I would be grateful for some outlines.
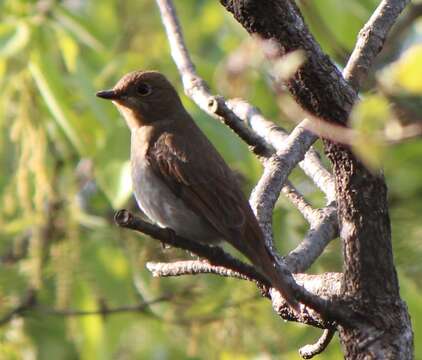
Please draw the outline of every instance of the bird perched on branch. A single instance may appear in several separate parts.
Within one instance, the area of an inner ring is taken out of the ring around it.
[[[263,234],[246,198],[241,191],[233,173],[214,147],[195,123],[183,106],[175,89],[163,74],[153,71],[137,71],[125,75],[112,89],[98,92],[97,97],[111,100],[121,113],[131,131],[131,155],[132,177],[135,197],[140,208],[152,221],[160,226],[173,229],[177,235],[205,244],[215,244],[224,239],[245,255],[283,296],[290,305],[296,308],[297,304],[279,269],[275,265],[275,260],[266,247]]]

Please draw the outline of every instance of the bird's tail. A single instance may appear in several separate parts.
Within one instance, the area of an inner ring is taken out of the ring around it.
[[[259,268],[269,280],[271,284],[275,289],[279,291],[290,307],[294,309],[297,312],[299,312],[299,308],[298,303],[294,295],[292,290],[287,282],[286,275],[282,273],[277,264],[276,260],[266,247],[267,246],[263,245],[260,251],[256,251],[254,255],[255,259],[251,259],[255,265],[259,267]]]
[[[273,287],[279,291],[291,308],[298,312],[299,308],[298,303],[294,295],[292,290],[287,282],[286,274],[283,274],[281,269],[278,266],[276,260],[267,247],[265,243],[264,236],[257,222],[255,226],[248,226],[243,235],[243,242],[240,244],[232,244],[236,247],[248,257],[251,261],[269,281]],[[249,222],[248,225],[255,225],[253,222]]]

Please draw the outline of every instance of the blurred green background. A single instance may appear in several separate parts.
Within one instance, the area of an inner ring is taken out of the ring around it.
[[[154,280],[144,266],[146,261],[167,261],[189,257],[182,252],[172,249],[163,250],[158,242],[113,225],[113,212],[122,207],[133,208],[128,168],[129,132],[113,105],[94,97],[97,90],[111,87],[124,73],[138,69],[156,69],[166,74],[182,93],[179,77],[172,60],[154,1],[70,0],[57,1],[1,0],[0,5],[0,158],[2,173],[0,180],[0,319],[0,359],[298,359],[297,348],[316,340],[321,332],[315,329],[282,321],[274,315],[269,302],[261,298],[253,284],[208,275]],[[422,337],[422,222],[422,142],[416,138],[389,147],[381,133],[395,140],[405,125],[421,122],[422,64],[422,22],[413,17],[394,31],[391,42],[382,54],[362,96],[363,100],[352,116],[353,127],[362,135],[354,147],[370,167],[384,165],[389,188],[395,257],[401,284],[401,292],[409,307],[415,332],[416,358],[422,360],[422,346],[418,346]],[[176,4],[189,48],[200,75],[208,81],[214,91],[229,97],[244,97],[260,108],[264,114],[286,128],[294,126],[279,109],[268,76],[269,65],[259,56],[259,48],[215,0],[179,0]],[[342,67],[354,44],[358,32],[379,2],[374,0],[320,0],[299,2],[305,17],[324,50]],[[245,176],[245,191],[250,191],[260,175],[260,165],[232,132],[203,113],[184,96],[185,105],[231,166]],[[274,215],[274,226],[279,248],[284,253],[293,248],[307,232],[307,224],[285,198],[281,197]],[[341,271],[341,245],[335,239],[311,271]],[[324,198],[298,169],[291,177],[295,184],[316,207],[324,206]],[[37,302],[19,316],[3,318],[27,298],[32,290],[37,293]],[[336,338],[320,359],[338,359],[342,357],[339,344]],[[156,299],[160,300],[138,312],[133,309],[138,304]],[[413,2],[411,12],[420,9],[420,4]],[[113,314],[100,314],[110,309],[120,310]],[[77,313],[86,311],[99,312],[93,315]]]

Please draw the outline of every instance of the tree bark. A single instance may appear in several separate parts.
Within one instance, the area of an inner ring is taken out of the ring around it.
[[[338,329],[346,359],[411,359],[413,355],[413,337],[410,319],[405,303],[400,298],[398,281],[394,265],[391,241],[391,233],[387,199],[387,189],[382,173],[373,174],[355,157],[347,146],[325,141],[326,154],[332,162],[335,174],[340,232],[343,243],[344,269],[344,279],[341,296],[341,300],[356,312],[355,326],[346,327],[339,325]],[[305,50],[307,61],[288,82],[287,86],[297,102],[311,113],[328,121],[343,125],[346,124],[350,111],[357,98],[357,93],[345,80],[339,70],[323,52],[309,31],[294,1],[282,0],[219,0],[222,4],[250,34],[255,34],[277,45],[280,55],[298,49]]]

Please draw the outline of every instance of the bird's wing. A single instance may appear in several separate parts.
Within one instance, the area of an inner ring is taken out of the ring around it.
[[[186,205],[210,224],[224,238],[230,242],[237,241],[245,229],[245,225],[252,212],[246,199],[242,193],[238,184],[232,172],[211,144],[200,131],[195,129],[195,136],[189,138],[171,133],[163,132],[147,151],[147,158],[153,170]]]
[[[250,259],[269,278],[271,283],[279,290],[288,302],[295,308],[297,307],[296,301],[285,281],[283,276],[274,265],[275,260],[266,247],[262,232],[256,219],[233,174],[224,161],[199,129],[194,128],[190,138],[172,133],[163,132],[147,151],[147,158],[154,171],[178,197],[182,199],[187,206],[206,221],[225,239]]]

